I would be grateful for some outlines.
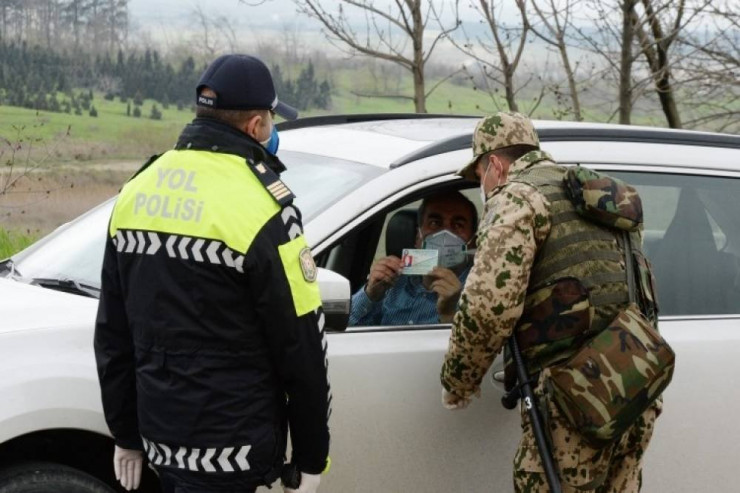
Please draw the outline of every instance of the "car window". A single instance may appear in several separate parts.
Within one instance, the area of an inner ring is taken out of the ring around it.
[[[325,260],[322,265],[349,278],[353,294],[358,295],[364,288],[373,262],[389,255],[401,256],[402,248],[414,248],[417,232],[417,213],[422,200],[407,200],[399,203],[389,211],[382,213],[367,221],[345,236],[325,254]],[[361,327],[376,326],[397,327],[402,325],[412,327],[439,323],[436,310],[436,296],[421,307],[420,300],[425,299],[429,292],[420,288],[421,276],[402,276],[394,286],[393,291],[387,291],[383,299],[383,314],[388,306],[394,315],[389,317],[373,312],[358,316],[358,306],[368,309],[367,303],[354,297],[350,325]],[[477,188],[460,191],[476,206],[476,213],[480,216],[481,206]],[[426,194],[439,192],[438,187]],[[469,265],[464,269],[464,276],[469,269]],[[472,263],[472,256],[467,257]]]
[[[400,214],[409,214],[415,216],[423,200],[415,200],[415,201],[402,205],[386,215],[380,239],[374,256],[374,260],[384,257],[394,252],[386,252],[386,233],[388,230],[388,225],[392,217],[401,211],[408,211]],[[459,191],[476,206],[477,216],[479,219],[482,215],[482,206],[479,193],[478,188],[470,188]],[[414,247],[412,241],[406,248]]]
[[[100,287],[102,261],[104,252],[107,226],[114,203],[112,198],[71,222],[64,225],[13,257],[18,274],[25,279],[50,279],[69,280],[95,287]]]
[[[280,158],[285,163],[287,170],[280,175],[282,179],[296,196],[296,203],[301,211],[304,224],[341,198],[347,195],[361,185],[383,172],[381,168],[364,164],[311,154],[285,150],[280,152]]]
[[[653,264],[656,278],[660,315],[740,314],[740,217],[736,212],[737,197],[740,192],[740,180],[732,178],[669,174],[613,172],[612,174],[636,186],[642,198],[644,214],[644,239],[645,251]]]

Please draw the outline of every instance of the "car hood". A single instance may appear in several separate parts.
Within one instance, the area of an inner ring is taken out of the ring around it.
[[[7,278],[0,278],[0,311],[3,315],[0,319],[0,334],[25,330],[45,329],[72,326],[89,325],[92,330],[95,317],[98,301],[94,299],[27,284]]]

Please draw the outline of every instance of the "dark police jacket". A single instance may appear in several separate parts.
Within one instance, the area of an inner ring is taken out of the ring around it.
[[[326,371],[326,346],[315,265],[303,235],[300,212],[292,203],[293,195],[277,176],[285,167],[251,138],[215,120],[198,118],[185,128],[175,148],[148,163],[122,189],[110,219],[102,276],[102,288],[95,333],[95,351],[106,419],[119,447],[145,449],[152,464],[188,475],[237,476],[271,483],[282,464],[286,445],[286,420],[290,423],[293,457],[303,472],[321,473],[328,458],[330,395]]]

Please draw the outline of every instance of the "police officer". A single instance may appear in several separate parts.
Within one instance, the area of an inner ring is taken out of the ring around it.
[[[315,492],[328,461],[330,397],[326,366],[326,346],[316,268],[302,231],[301,216],[290,190],[278,177],[286,169],[276,155],[278,139],[272,114],[294,120],[297,111],[278,100],[268,68],[257,57],[227,54],[215,60],[203,74],[197,86],[197,116],[181,134],[174,149],[151,159],[122,189],[110,218],[102,276],[102,288],[94,341],[105,416],[115,441],[114,465],[116,476],[127,491],[139,487],[143,451],[156,469],[165,492],[248,492],[275,481],[283,465],[289,426],[294,462],[301,474],[300,492]]]
[[[598,238],[590,234],[594,226],[576,214],[561,188],[564,169],[556,165],[548,154],[540,150],[538,137],[530,120],[521,114],[501,112],[478,121],[473,138],[473,158],[459,173],[467,179],[479,181],[484,208],[478,235],[478,249],[455,316],[448,350],[442,368],[443,404],[450,409],[463,409],[480,390],[481,380],[508,338],[517,330],[517,339],[529,340],[521,321],[532,318],[532,311],[537,304],[535,288],[550,285],[558,279],[571,278],[589,285],[594,312],[591,329],[603,329],[628,302],[627,283],[616,240],[603,231]],[[641,483],[641,459],[650,439],[660,404],[659,399],[616,441],[599,449],[590,445],[560,414],[552,401],[545,410],[555,459],[564,491],[593,492],[637,492]],[[546,492],[548,488],[528,414],[522,413],[523,435],[514,460],[514,484],[516,492]],[[530,370],[542,370],[534,395],[542,396],[543,376],[549,365],[562,360],[577,350],[575,339],[570,344],[545,340],[526,362]],[[603,255],[582,254],[590,250],[608,251]]]

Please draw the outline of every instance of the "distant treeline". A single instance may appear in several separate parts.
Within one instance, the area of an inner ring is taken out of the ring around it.
[[[175,64],[163,59],[156,50],[130,51],[119,50],[116,54],[94,55],[79,51],[72,52],[56,51],[36,45],[31,46],[26,42],[1,42],[0,47],[0,104],[43,110],[81,113],[80,99],[93,99],[75,96],[75,90],[85,90],[85,94],[92,96],[92,91],[102,92],[109,101],[117,98],[124,102],[132,101],[135,106],[140,106],[145,98],[159,102],[165,109],[174,103],[179,109],[192,105],[195,99],[195,87],[205,65],[198,66],[192,56]],[[330,86],[326,80],[320,82],[316,80],[313,64],[309,62],[301,71],[296,80],[283,79],[280,67],[274,65],[272,69],[277,92],[282,100],[303,110],[314,108],[328,109],[331,103]],[[61,93],[67,96],[60,101],[56,93]]]

